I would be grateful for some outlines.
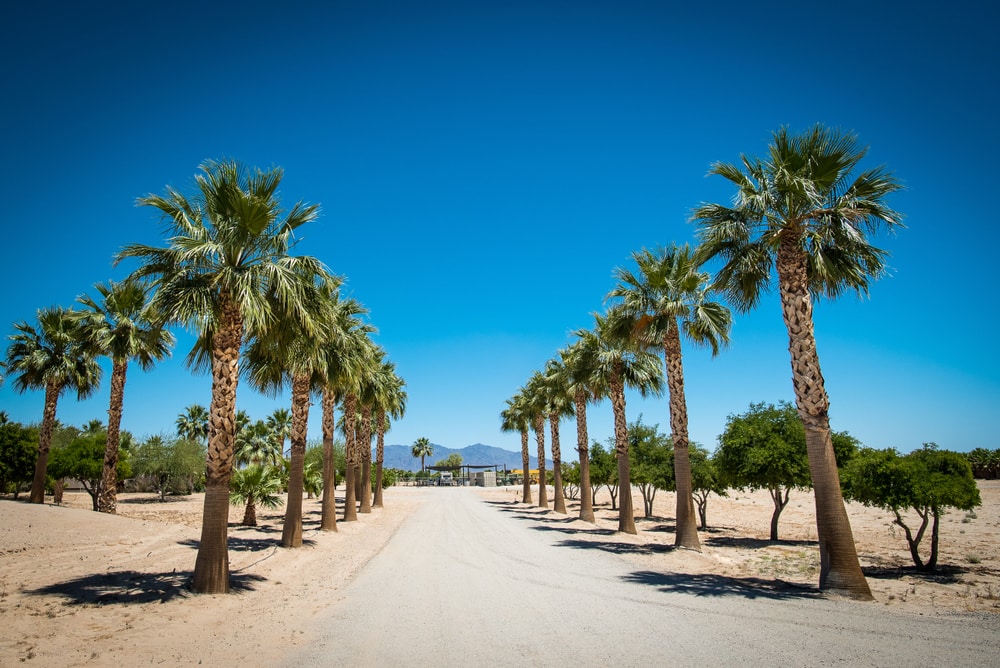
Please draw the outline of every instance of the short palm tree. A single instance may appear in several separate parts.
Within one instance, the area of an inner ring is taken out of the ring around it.
[[[843,501],[829,423],[829,405],[816,344],[812,314],[814,293],[832,298],[849,291],[867,295],[869,283],[883,274],[886,252],[869,243],[869,234],[901,227],[902,216],[887,205],[886,198],[902,186],[883,166],[855,171],[867,153],[854,135],[817,126],[801,134],[791,134],[785,127],[775,132],[766,158],[741,157],[741,164],[715,163],[709,173],[722,176],[737,186],[737,194],[734,205],[702,204],[692,217],[699,226],[700,254],[705,259],[719,258],[723,263],[715,280],[738,311],[753,310],[773,284],[772,274],[776,274],[783,316],[788,332],[796,405],[806,429],[809,464],[814,488],[818,540],[821,554],[820,589],[868,601],[872,595],[860,567],[851,528]]]
[[[291,255],[295,230],[316,218],[318,206],[299,203],[284,211],[277,194],[283,173],[277,168],[266,171],[247,168],[234,161],[223,162],[209,161],[202,165],[191,198],[170,187],[164,195],[149,195],[138,200],[138,204],[158,209],[167,228],[167,246],[159,247],[137,244],[127,246],[117,255],[116,262],[134,258],[141,263],[131,276],[152,284],[151,305],[168,321],[182,323],[197,329],[210,357],[212,378],[203,524],[191,588],[198,593],[224,593],[229,591],[228,548],[229,479],[233,469],[236,426],[236,394],[239,377],[239,360],[245,334],[260,332],[280,325],[280,318],[291,311],[308,321],[303,296],[313,285],[307,278],[327,271],[316,258]],[[282,313],[275,313],[269,295],[278,295]]]
[[[420,458],[421,462],[421,471],[425,470],[424,462],[426,457],[433,455],[433,447],[428,438],[424,437],[419,437],[413,444],[411,450],[411,455],[415,458]]]
[[[521,439],[522,473],[522,503],[532,504],[532,496],[529,472],[530,468],[529,443],[529,420],[525,406],[524,389],[520,388],[516,395],[506,400],[506,407],[501,413],[501,430],[507,432],[518,431]]]
[[[658,357],[639,345],[629,336],[622,322],[628,320],[628,315],[619,307],[613,306],[603,315],[595,315],[595,327],[592,333],[578,330],[577,335],[581,337],[595,336],[593,382],[606,390],[606,394],[611,400],[613,412],[616,454],[620,493],[618,530],[625,533],[636,534],[631,489],[630,465],[628,455],[629,444],[627,426],[625,389],[630,388],[639,392],[641,396],[662,394],[663,376]]]
[[[178,436],[193,441],[204,444],[206,443],[208,435],[208,419],[209,415],[207,409],[203,406],[199,404],[192,404],[186,408],[184,412],[179,415],[176,420],[176,428]]]
[[[230,501],[232,505],[245,504],[245,511],[241,525],[253,527],[257,526],[256,505],[260,505],[266,508],[273,509],[280,506],[283,481],[279,469],[271,466],[265,466],[254,464],[242,469],[235,470],[230,480]]]
[[[98,300],[86,294],[77,300],[84,308],[84,329],[87,340],[97,354],[109,357],[112,361],[112,369],[106,445],[102,480],[99,486],[97,501],[98,511],[106,513],[116,513],[117,497],[117,470],[125,385],[129,361],[135,361],[143,371],[150,369],[155,363],[169,355],[174,338],[148,310],[146,289],[134,280],[95,285],[99,296]]]
[[[9,337],[10,343],[6,352],[5,365],[8,375],[13,376],[14,389],[21,394],[30,389],[43,389],[45,393],[43,417],[39,433],[39,450],[29,499],[31,503],[43,504],[48,460],[53,432],[56,422],[56,411],[59,398],[66,389],[74,389],[80,401],[91,395],[99,387],[102,371],[86,342],[85,333],[79,313],[59,306],[37,311],[37,328],[23,321],[14,325],[15,333]]]
[[[642,345],[658,348],[663,352],[669,396],[669,408],[676,488],[676,521],[675,546],[700,551],[693,497],[689,449],[688,422],[681,344],[681,333],[694,344],[709,346],[714,356],[728,342],[732,315],[727,307],[709,298],[709,274],[698,270],[694,252],[687,244],[649,251],[645,249],[632,255],[639,271],[635,272],[620,268],[615,271],[620,284],[608,296],[618,300],[631,321],[631,336]]]

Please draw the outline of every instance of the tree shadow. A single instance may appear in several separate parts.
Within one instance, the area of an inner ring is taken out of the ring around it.
[[[173,599],[190,595],[189,586],[193,573],[189,571],[166,573],[146,573],[134,571],[122,571],[110,573],[91,574],[26,591],[28,595],[53,595],[65,597],[70,605],[139,604],[159,602],[164,603]],[[250,574],[230,574],[230,591],[235,592],[254,590],[254,584],[266,580],[262,576]]]
[[[704,542],[705,545],[713,547],[728,547],[750,549],[758,549],[776,546],[815,547],[819,545],[816,540],[780,540],[773,541],[766,539],[761,539],[745,537],[723,536],[708,537]]]
[[[994,576],[1000,575],[1000,571],[988,568],[970,568],[957,565],[947,564],[938,566],[935,570],[931,571],[920,569],[914,565],[904,566],[863,566],[862,571],[866,577],[884,580],[899,580],[905,577],[941,584],[953,584],[961,581],[961,576],[970,573]]]
[[[264,551],[269,549],[281,547],[280,542],[280,538],[258,538],[244,537],[229,535],[227,542],[229,550],[240,552],[247,552]],[[178,544],[196,549],[199,547],[200,541],[195,539],[186,539],[188,540],[178,541]],[[311,546],[316,544],[314,539],[303,538],[303,546]],[[260,530],[258,529],[249,528],[252,530]]]
[[[137,504],[141,505],[154,504],[166,504],[178,502],[186,502],[191,500],[189,495],[169,495],[162,499],[157,495],[150,495],[152,496],[137,498],[138,497],[122,498],[118,498],[116,502],[120,505],[126,504]]]
[[[570,534],[579,534],[607,536],[613,535],[618,532],[612,529],[605,529],[597,527],[591,528],[583,528],[564,526],[566,527],[546,525],[540,525],[531,528],[538,531],[556,532]]]
[[[668,553],[673,550],[673,546],[655,543],[639,544],[620,542],[574,540],[569,539],[558,542],[558,545],[576,549],[583,549],[598,550],[615,554],[647,555]]]
[[[790,583],[779,580],[769,580],[758,578],[738,578],[713,574],[689,574],[661,573],[650,571],[638,571],[622,577],[628,582],[656,587],[661,592],[678,592],[704,597],[714,597],[735,596],[750,599],[762,598],[776,600],[807,599],[823,599],[820,589]]]

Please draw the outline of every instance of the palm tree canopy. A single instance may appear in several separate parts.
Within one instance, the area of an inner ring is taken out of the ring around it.
[[[709,273],[700,271],[695,253],[688,244],[652,250],[642,249],[631,256],[639,269],[636,273],[621,267],[615,271],[619,284],[607,296],[617,299],[625,311],[631,315],[634,326],[632,335],[645,345],[660,346],[672,323],[679,323],[679,328],[692,343],[710,347],[714,356],[728,343],[732,319],[729,309],[720,303],[710,299]]]
[[[870,281],[884,275],[886,252],[872,245],[867,237],[883,229],[891,231],[902,226],[902,216],[887,205],[885,198],[903,187],[883,166],[865,169],[855,176],[854,172],[867,153],[853,133],[844,133],[818,126],[795,136],[784,127],[775,133],[766,160],[741,155],[741,164],[715,163],[708,173],[722,176],[738,187],[733,205],[703,204],[694,211],[693,220],[699,224],[699,261],[718,257],[724,262],[716,281],[732,304],[741,311],[752,310],[759,302],[762,293],[771,290],[772,271],[779,246],[787,239],[806,255],[810,291],[834,299],[848,289],[867,295]]]
[[[154,363],[168,356],[174,341],[173,335],[156,322],[159,318],[148,309],[147,302],[147,292],[145,287],[136,281],[100,283],[94,286],[100,297],[96,299],[89,295],[82,295],[77,300],[85,309],[82,316],[87,339],[99,353],[120,361],[135,361],[144,370],[150,369]]]
[[[13,385],[16,392],[23,393],[28,390],[56,387],[61,394],[66,388],[75,389],[80,400],[85,399],[98,389],[102,375],[102,369],[87,348],[80,313],[60,306],[37,311],[38,329],[24,321],[14,324],[15,333],[9,337],[10,343],[6,352],[5,366],[9,375],[13,375]]]
[[[192,404],[185,409],[185,411],[178,416],[175,423],[178,435],[189,440],[201,442],[207,438],[209,431],[209,414],[207,409],[203,406],[199,404]]]
[[[642,397],[661,395],[665,386],[663,372],[658,355],[637,344],[630,334],[634,328],[628,313],[618,306],[612,306],[604,315],[596,314],[594,331],[578,330],[575,334],[582,339],[591,339],[585,344],[595,346],[592,359],[593,367],[592,382],[605,396],[610,388],[610,383],[617,373],[624,387],[638,391]]]

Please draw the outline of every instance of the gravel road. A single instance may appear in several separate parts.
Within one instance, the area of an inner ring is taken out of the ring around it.
[[[1000,666],[1000,616],[979,614],[923,616],[896,612],[879,605],[819,598],[814,591],[766,588],[751,590],[723,576],[695,577],[639,570],[614,552],[616,543],[595,544],[573,539],[580,534],[561,514],[528,512],[518,504],[484,501],[473,489],[425,489],[426,501],[331,605],[306,622],[319,639],[288,660],[288,665],[409,666],[479,666],[501,664],[524,666],[725,666],[767,664],[775,666]]]

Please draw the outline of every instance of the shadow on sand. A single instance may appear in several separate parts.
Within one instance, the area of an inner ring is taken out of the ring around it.
[[[823,599],[819,589],[796,585],[779,580],[771,580],[749,577],[745,579],[713,574],[689,574],[661,573],[650,571],[639,571],[623,576],[624,581],[656,587],[664,593],[677,592],[706,597],[725,597],[732,596],[750,599],[763,598],[777,600],[804,599]]]
[[[145,573],[133,571],[116,572],[88,575],[26,591],[30,595],[55,595],[65,597],[71,605],[135,604],[166,602],[179,597],[191,595],[187,587],[193,575],[191,571],[167,573]],[[260,576],[247,574],[230,574],[230,589],[234,592],[254,590],[254,584],[266,579]]]

